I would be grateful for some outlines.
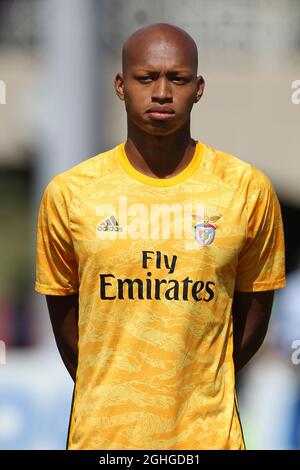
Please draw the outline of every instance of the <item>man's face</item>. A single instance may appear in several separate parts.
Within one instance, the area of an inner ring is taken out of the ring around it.
[[[196,77],[196,67],[191,53],[187,53],[186,47],[178,40],[170,41],[161,38],[139,44],[130,52],[123,75],[118,74],[115,83],[118,96],[125,101],[128,120],[147,134],[161,136],[172,134],[189,122],[190,114],[193,105],[202,95],[204,84],[202,77]]]

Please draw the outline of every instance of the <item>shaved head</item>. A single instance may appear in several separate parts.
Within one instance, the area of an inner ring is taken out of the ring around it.
[[[198,53],[196,44],[192,37],[185,31],[177,26],[166,23],[156,23],[142,28],[134,32],[126,41],[123,46],[122,53],[122,62],[123,74],[126,75],[126,73],[131,64],[136,64],[146,52],[150,49],[152,50],[158,47],[161,49],[164,45],[168,45],[169,48],[174,47],[178,51],[178,55],[183,55],[190,64],[196,76],[197,73],[198,63]]]
[[[167,136],[175,133],[180,130],[190,136],[190,115],[193,105],[199,101],[203,93],[205,82],[201,75],[197,76],[198,60],[198,53],[196,43],[187,32],[176,26],[166,23],[157,23],[142,28],[134,32],[124,43],[122,51],[122,73],[118,73],[115,78],[115,90],[118,97],[125,102],[129,133],[141,132],[154,136]]]

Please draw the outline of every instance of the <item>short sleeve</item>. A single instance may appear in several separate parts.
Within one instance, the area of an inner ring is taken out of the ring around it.
[[[40,204],[38,215],[36,245],[36,276],[35,289],[38,293],[53,295],[70,295],[78,292],[78,267],[74,250],[70,228],[69,219],[69,214],[70,198],[66,184],[60,173],[52,179],[48,184],[43,194]]]
[[[253,168],[254,172],[253,178],[248,187],[246,204],[248,221],[245,241],[238,256],[238,260],[235,290],[247,292],[273,290],[284,287],[286,283],[285,276],[285,250],[283,226],[280,205],[273,187],[269,179],[260,171]]]

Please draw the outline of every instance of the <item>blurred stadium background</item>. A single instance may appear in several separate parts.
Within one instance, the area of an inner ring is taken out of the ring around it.
[[[139,27],[158,21],[171,22],[186,29],[195,39],[199,47],[199,71],[206,78],[206,90],[203,98],[193,112],[192,127],[194,137],[251,163],[263,170],[272,180],[280,199],[285,226],[288,287],[277,292],[269,332],[261,350],[239,375],[238,390],[246,443],[249,449],[300,449],[300,355],[292,348],[300,338],[300,224],[299,135],[300,106],[292,103],[292,82],[300,78],[300,1],[296,0],[150,0],[0,0],[0,247],[0,335],[2,355],[0,361],[0,449],[65,449],[72,392],[72,383],[57,351],[49,320],[44,297],[34,292],[35,259],[35,236],[37,211],[43,189],[51,177],[81,161],[113,146],[126,138],[125,110],[113,91],[114,74],[120,69],[121,46],[126,37]]]

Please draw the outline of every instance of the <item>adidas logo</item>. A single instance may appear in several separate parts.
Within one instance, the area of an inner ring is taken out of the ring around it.
[[[115,217],[114,216],[110,216],[109,218],[102,222],[97,226],[97,230],[100,231],[123,231],[123,228],[120,226],[119,225]]]

